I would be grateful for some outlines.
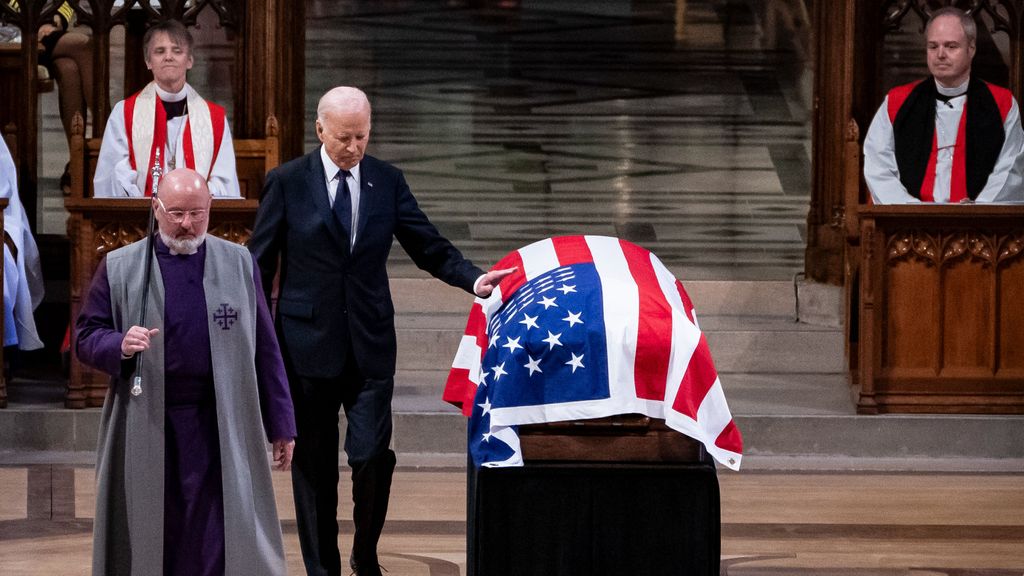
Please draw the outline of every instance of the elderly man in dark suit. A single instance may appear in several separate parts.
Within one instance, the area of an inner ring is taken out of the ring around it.
[[[277,327],[291,385],[298,430],[293,469],[293,486],[303,558],[309,575],[340,575],[341,563],[337,542],[338,412],[343,406],[348,423],[344,448],[352,471],[355,533],[349,564],[358,575],[380,575],[376,547],[386,516],[395,456],[389,448],[392,430],[391,404],[396,358],[394,312],[385,265],[395,237],[418,266],[447,283],[485,298],[511,269],[485,273],[466,259],[431,223],[418,206],[400,170],[364,153],[370,136],[371,112],[367,96],[357,88],[335,87],[319,101],[315,128],[322,147],[269,172],[249,247],[257,258],[267,289],[280,269]]]

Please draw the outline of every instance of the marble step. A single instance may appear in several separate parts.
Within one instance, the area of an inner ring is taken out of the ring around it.
[[[893,415],[875,416],[831,414],[735,414],[735,420],[744,437],[745,467],[828,470],[869,469],[894,470],[994,470],[1024,472],[1024,416],[960,415]],[[95,449],[100,410],[30,409],[12,407],[0,411],[0,463],[12,463],[46,459],[55,454],[72,454],[83,462],[89,462]],[[407,465],[436,466],[459,466],[465,463],[466,437],[466,419],[452,408],[441,411],[398,411],[401,402],[396,402],[393,447]]]
[[[845,371],[844,348],[844,335],[842,329],[798,323],[786,316],[726,316],[698,315],[698,321],[708,340],[717,369],[723,373],[772,372],[785,373],[838,373]],[[450,366],[465,327],[466,313],[424,313],[400,313],[396,318],[399,370],[441,370]]]
[[[797,415],[806,416],[855,415],[855,400],[853,390],[847,383],[847,374],[808,374],[746,373],[726,374],[722,373],[720,377],[731,412],[735,415],[767,415],[776,416]],[[451,407],[440,399],[448,374],[448,370],[411,370],[396,373],[393,405],[395,412],[410,413],[450,412]]]
[[[769,281],[703,280],[683,283],[700,317],[711,315],[750,316],[779,316],[796,320],[796,301],[793,281]],[[391,277],[391,290],[397,314],[416,313],[460,313],[464,319],[472,303],[472,297],[463,291],[431,278],[420,271],[414,271],[415,277]]]

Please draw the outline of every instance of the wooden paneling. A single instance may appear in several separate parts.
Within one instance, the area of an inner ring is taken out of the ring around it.
[[[860,412],[945,412],[1024,413],[1024,346],[1020,345],[1024,305],[1024,207],[972,205],[934,206],[871,206],[860,210],[864,244],[861,272]]]
[[[998,271],[998,291],[996,297],[997,306],[1001,313],[997,316],[998,352],[996,357],[997,369],[1001,374],[1017,370],[1024,377],[1024,355],[1024,259],[1018,259],[1009,263]]]
[[[884,358],[883,368],[921,368],[933,366],[939,361],[937,347],[929,344],[927,336],[934,332],[933,327],[938,326],[938,284],[934,277],[934,270],[921,262],[911,261],[892,269],[884,278],[885,296],[885,313],[888,319],[882,334],[884,340],[881,347]]]

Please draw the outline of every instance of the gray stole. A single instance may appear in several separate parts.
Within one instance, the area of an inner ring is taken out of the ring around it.
[[[253,260],[245,247],[207,235],[203,284],[208,314],[220,446],[224,503],[226,576],[285,574],[282,536],[275,505],[255,371],[257,295],[253,284]],[[146,576],[162,571],[163,553],[164,437],[164,285],[158,264],[154,263],[147,307],[147,327],[161,329],[145,356],[141,396],[130,396],[130,374],[113,378],[103,411],[97,465],[97,512],[94,545],[94,574],[126,574]],[[106,258],[115,328],[122,332],[139,321],[146,244],[145,240],[111,252]],[[126,544],[131,548],[129,553],[117,549]],[[104,556],[115,566],[104,566]]]

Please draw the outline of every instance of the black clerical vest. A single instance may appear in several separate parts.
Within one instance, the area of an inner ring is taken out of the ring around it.
[[[975,199],[984,187],[998,160],[1005,137],[1003,124],[1013,102],[1011,93],[1006,89],[972,78],[968,85],[967,100],[957,137],[951,179],[950,201],[955,202],[967,197]],[[932,201],[937,153],[935,130],[935,109],[938,92],[933,77],[922,81],[897,87],[890,91],[888,97],[888,114],[893,127],[896,160],[901,182],[910,194],[925,201]]]

